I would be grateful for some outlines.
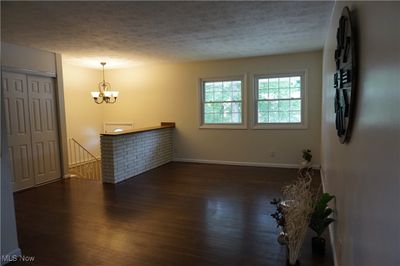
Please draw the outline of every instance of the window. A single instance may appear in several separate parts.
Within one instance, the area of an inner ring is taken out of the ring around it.
[[[216,79],[202,79],[201,82],[201,128],[246,128],[245,121],[245,95],[243,77],[238,78]]]
[[[305,113],[305,72],[300,73],[295,73],[275,75],[267,75],[257,76],[255,79],[255,128],[306,128]]]

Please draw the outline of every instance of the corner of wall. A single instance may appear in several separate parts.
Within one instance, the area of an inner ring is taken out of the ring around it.
[[[56,63],[57,89],[57,102],[58,112],[59,116],[58,116],[60,143],[61,156],[62,174],[64,178],[68,173],[68,144],[67,135],[66,122],[65,105],[64,88],[64,84],[62,64],[62,54],[56,54],[55,59]]]
[[[337,253],[334,236],[333,225],[332,223],[331,223],[328,228],[329,228],[329,232],[330,242],[332,250],[333,257],[335,266],[339,266],[338,262]],[[322,187],[324,193],[327,192],[327,183],[326,178],[324,172],[324,170],[321,166],[320,170],[320,174]]]

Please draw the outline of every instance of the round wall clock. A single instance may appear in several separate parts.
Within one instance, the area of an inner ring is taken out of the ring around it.
[[[337,42],[337,47],[335,51],[336,72],[334,76],[335,100],[334,105],[336,117],[336,126],[337,134],[341,143],[349,142],[353,117],[356,85],[356,68],[354,27],[351,20],[350,11],[348,7],[345,7],[340,18],[336,36]]]

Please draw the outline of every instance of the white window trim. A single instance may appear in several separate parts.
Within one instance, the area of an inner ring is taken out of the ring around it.
[[[247,80],[246,75],[238,75],[234,76],[213,77],[209,78],[200,78],[198,85],[198,99],[199,109],[198,107],[199,113],[199,128],[202,129],[247,129]],[[203,124],[204,119],[203,118],[204,114],[203,110],[204,106],[204,100],[203,83],[209,81],[229,81],[232,80],[240,80],[242,84],[242,123],[238,124]]]
[[[303,129],[308,129],[308,105],[307,82],[307,70],[302,70],[298,71],[292,71],[275,73],[261,74],[257,74],[253,76],[253,108],[252,106],[253,113],[253,117],[252,129],[286,129],[290,130]],[[302,83],[301,90],[301,102],[302,106],[301,113],[302,123],[257,123],[258,109],[257,110],[258,103],[258,79],[263,78],[285,77],[288,76],[301,76]]]

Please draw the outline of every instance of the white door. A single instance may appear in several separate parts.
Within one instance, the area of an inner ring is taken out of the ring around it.
[[[60,177],[60,160],[58,139],[56,107],[55,100],[54,79],[50,78],[34,76],[28,76],[28,88],[30,111],[31,130],[33,159],[34,165],[35,183],[38,184],[50,181]]]
[[[5,112],[11,163],[14,179],[14,191],[30,187],[59,178],[61,177],[59,146],[57,126],[57,119],[55,98],[54,79],[45,77],[33,76],[22,74],[3,72],[3,84]]]
[[[31,143],[31,135],[29,111],[29,106],[27,82],[26,75],[22,74],[8,73],[3,72],[2,78],[2,82],[4,93],[4,105],[6,124],[6,130],[8,135],[9,157],[10,155],[11,168],[13,175],[12,181],[14,190],[19,190],[33,186],[35,182],[34,178]]]

